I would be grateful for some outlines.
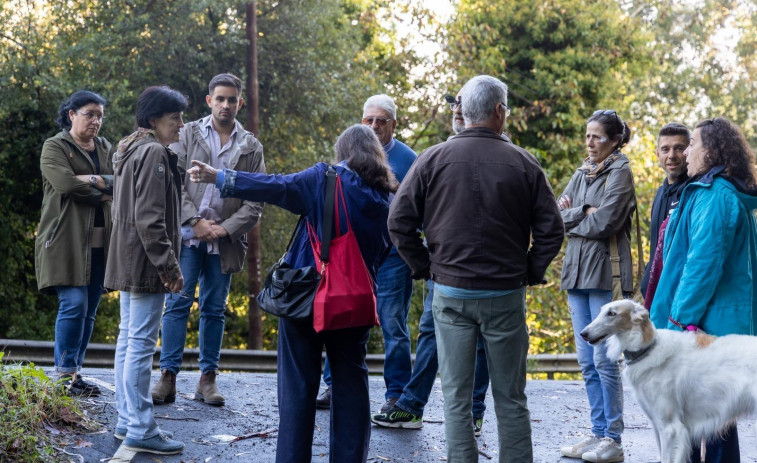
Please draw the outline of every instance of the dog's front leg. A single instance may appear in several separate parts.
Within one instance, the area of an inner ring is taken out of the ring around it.
[[[681,421],[675,420],[664,425],[661,430],[660,434],[662,463],[689,463],[689,459],[691,448],[690,434]]]

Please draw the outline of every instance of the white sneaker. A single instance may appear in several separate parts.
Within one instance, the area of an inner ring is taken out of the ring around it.
[[[574,445],[570,446],[561,447],[560,451],[562,455],[567,457],[574,458],[582,458],[582,455],[586,452],[593,449],[600,443],[600,439],[593,435],[586,438]]]
[[[607,463],[622,462],[624,461],[624,457],[622,445],[618,443],[613,439],[605,436],[596,447],[584,453],[581,457],[584,460],[594,463]]]

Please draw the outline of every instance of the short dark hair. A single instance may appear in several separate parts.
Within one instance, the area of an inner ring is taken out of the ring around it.
[[[106,100],[100,95],[94,92],[86,90],[79,90],[74,93],[64,102],[59,106],[58,115],[55,122],[58,124],[61,129],[66,130],[71,128],[72,124],[68,113],[71,110],[77,111],[82,107],[88,104],[93,103],[104,106],[106,105]]]
[[[728,119],[720,117],[699,122],[695,128],[700,130],[701,143],[708,153],[703,159],[707,170],[720,165],[725,166],[725,174],[730,177],[743,180],[750,189],[757,187],[757,173],[755,169],[755,155],[740,129]]]
[[[658,144],[660,137],[665,136],[681,136],[685,137],[686,143],[688,144],[691,138],[691,134],[688,128],[684,125],[680,123],[676,122],[671,122],[662,127],[658,135],[657,140]]]
[[[242,91],[242,83],[241,79],[234,75],[229,73],[223,73],[217,75],[212,78],[208,86],[209,95],[212,95],[215,88],[218,86],[236,87],[239,94],[241,95]]]
[[[588,118],[587,123],[595,121],[601,125],[610,140],[614,140],[619,137],[620,139],[616,148],[618,151],[627,144],[630,139],[631,133],[630,127],[620,118],[616,111],[612,110],[596,110],[590,118]]]
[[[161,118],[165,113],[182,112],[187,108],[188,104],[187,98],[179,92],[166,86],[152,86],[145,89],[140,95],[138,99],[136,114],[135,118],[137,127],[151,129],[150,120],[154,118]]]

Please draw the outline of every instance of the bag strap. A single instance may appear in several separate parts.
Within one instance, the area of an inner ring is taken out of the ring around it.
[[[346,233],[352,230],[349,214],[346,204],[343,191],[341,179],[337,176],[335,198],[336,203],[334,209],[335,218],[336,236],[342,236],[342,233],[340,225],[341,221],[341,210],[343,210],[345,219],[347,225],[347,229]]]
[[[644,273],[642,262],[643,251],[640,236],[641,236],[641,232],[638,213],[638,200],[634,191],[634,201],[636,205],[634,212],[635,225],[636,231],[636,239],[638,255],[637,264],[637,271],[636,282],[632,291],[635,293],[640,290],[640,286]],[[612,279],[620,278],[620,260],[616,234],[611,236],[609,245],[610,245],[611,263]],[[607,189],[607,180],[603,188]]]
[[[329,165],[326,175],[327,179],[325,193],[325,199],[322,224],[322,239],[320,251],[320,260],[326,264],[329,259],[330,246],[334,216],[335,197],[337,173],[333,166]]]
[[[289,241],[285,250],[284,257],[289,252],[294,239],[304,220],[305,220],[305,216],[301,215],[290,237]]]
[[[638,201],[637,202],[635,192],[634,197],[636,203],[635,214],[635,218],[636,238],[638,255],[637,264],[637,280],[634,286],[634,293],[640,291],[640,287],[645,271],[642,264],[643,251],[640,236],[641,238],[641,232],[638,213]]]
[[[621,275],[620,268],[620,259],[618,246],[617,239],[617,235],[613,234],[610,238],[609,242],[611,266],[611,273],[612,279],[620,279]],[[609,176],[608,174],[608,178],[605,179],[604,188],[605,192],[606,192]]]

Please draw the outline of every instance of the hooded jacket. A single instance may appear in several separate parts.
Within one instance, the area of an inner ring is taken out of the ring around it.
[[[76,178],[76,175],[91,175],[98,174],[88,153],[77,145],[68,131],[64,130],[44,142],[40,159],[44,193],[40,221],[35,242],[35,266],[38,289],[46,293],[54,292],[54,286],[85,286],[89,284],[91,275],[91,242],[97,206],[103,209],[105,221],[105,259],[108,259],[108,239],[111,227],[110,212],[110,201],[103,201],[104,192]],[[112,146],[105,138],[95,137],[94,142],[100,166],[100,173],[107,186],[112,186],[112,168],[111,164]]]
[[[618,159],[600,173],[593,182],[589,183],[583,170],[578,169],[571,179],[563,194],[569,196],[572,201],[572,207],[561,211],[568,239],[562,268],[561,289],[565,290],[578,289],[589,289],[612,290],[612,280],[609,241],[614,234],[617,239],[620,260],[621,284],[623,292],[629,293],[633,291],[633,277],[630,245],[631,215],[636,207],[633,178],[628,158],[622,154]],[[585,211],[589,207],[597,207],[596,212],[587,215]]]
[[[159,144],[151,130],[140,129],[122,140],[113,159],[115,175],[114,183],[113,224],[109,255],[104,284],[106,288],[139,293],[166,293],[164,283],[176,280],[181,274],[178,260],[181,238],[179,225],[181,188],[181,175],[177,167],[177,156],[166,147]]]
[[[687,185],[681,195],[679,206],[671,215],[665,234],[662,272],[651,309],[651,319],[657,328],[680,330],[668,317],[684,326],[694,325],[713,335],[740,334],[754,334],[757,319],[757,225],[754,214],[757,209],[757,193],[741,190],[731,182],[722,177],[723,167],[718,165],[698,180]]]

